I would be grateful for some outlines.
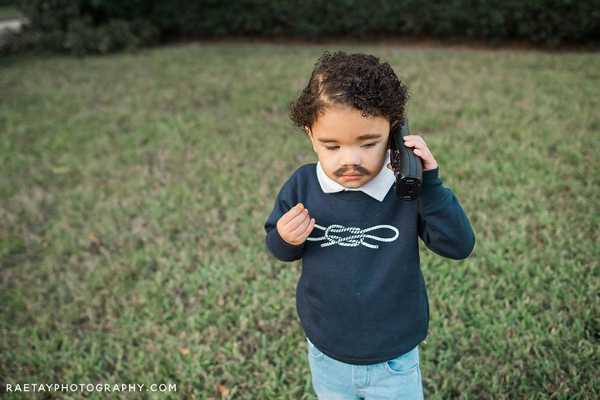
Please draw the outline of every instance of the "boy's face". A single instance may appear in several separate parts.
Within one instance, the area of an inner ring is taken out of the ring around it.
[[[390,123],[383,117],[363,117],[361,111],[351,107],[337,108],[329,107],[318,118],[311,130],[307,129],[315,151],[326,175],[334,181],[347,188],[359,188],[377,176],[383,167],[387,154],[390,129]]]

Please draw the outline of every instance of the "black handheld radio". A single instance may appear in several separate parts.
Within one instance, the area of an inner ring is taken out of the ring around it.
[[[413,148],[405,147],[403,137],[409,135],[408,126],[408,119],[405,118],[403,124],[395,127],[391,133],[391,150],[390,152],[391,164],[396,180],[396,196],[402,200],[414,200],[419,196],[421,189],[423,178],[423,172],[422,163],[420,157],[415,156]]]

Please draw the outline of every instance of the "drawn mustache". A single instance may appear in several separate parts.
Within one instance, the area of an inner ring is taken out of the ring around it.
[[[351,167],[342,167],[335,171],[334,174],[335,175],[339,177],[346,174],[361,175],[368,175],[370,172],[366,169],[363,167],[359,165],[355,165]]]

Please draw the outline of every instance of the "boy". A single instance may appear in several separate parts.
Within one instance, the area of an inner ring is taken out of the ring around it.
[[[453,259],[464,259],[472,252],[475,240],[469,221],[453,193],[442,185],[436,161],[420,136],[406,136],[405,143],[421,158],[424,172],[421,193],[417,200],[403,201],[395,196],[394,176],[389,163],[390,129],[403,121],[407,92],[390,66],[372,55],[339,53],[325,53],[318,61],[307,86],[296,101],[290,103],[292,121],[307,133],[320,162],[300,167],[281,189],[272,212],[265,225],[267,247],[276,258],[283,261],[302,259],[303,265],[296,296],[297,310],[309,344],[309,361],[314,389],[320,399],[419,399],[423,397],[417,345],[427,336],[429,311],[426,289],[419,262],[418,237],[435,253]]]

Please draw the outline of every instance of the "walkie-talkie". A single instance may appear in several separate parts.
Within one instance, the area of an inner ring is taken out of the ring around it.
[[[402,200],[414,200],[419,196],[421,189],[423,177],[423,172],[422,163],[420,157],[415,156],[413,148],[405,147],[403,137],[409,135],[408,124],[408,119],[405,118],[402,125],[396,126],[391,133],[392,138],[390,155],[392,168],[396,179],[396,196]]]

